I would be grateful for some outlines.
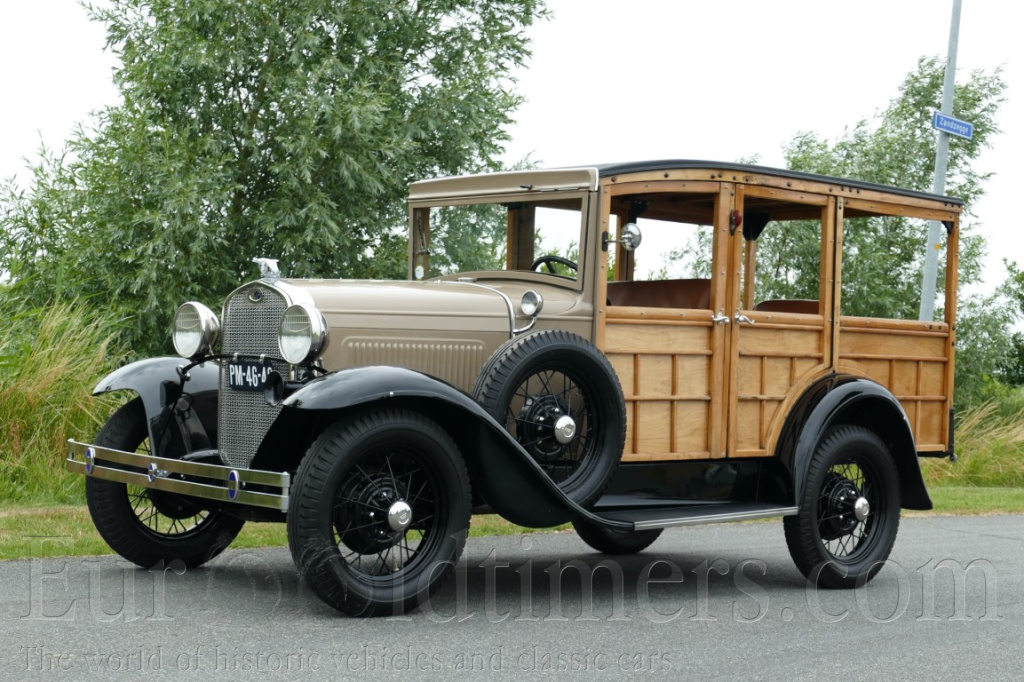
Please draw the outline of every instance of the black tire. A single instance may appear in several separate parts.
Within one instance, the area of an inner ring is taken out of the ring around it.
[[[88,508],[96,529],[111,548],[126,559],[147,569],[161,563],[181,562],[185,567],[194,568],[212,559],[229,546],[244,525],[244,521],[221,512],[206,510],[196,498],[143,488],[134,485],[87,477],[85,485]],[[103,426],[95,440],[97,445],[129,452],[150,452],[146,416],[141,400],[136,398],[119,408]]]
[[[601,553],[621,555],[638,553],[651,545],[661,534],[663,529],[656,529],[633,531],[622,531],[606,528],[578,518],[572,522],[574,529],[581,539],[591,548]]]
[[[889,555],[897,535],[901,504],[898,472],[888,448],[875,433],[863,427],[847,425],[828,430],[812,457],[806,476],[806,483],[797,515],[784,518],[785,537],[791,555],[798,569],[816,584],[827,588],[844,589],[862,586],[878,572]]]
[[[605,489],[621,458],[626,422],[623,394],[614,370],[604,355],[585,339],[565,331],[544,330],[511,340],[496,351],[483,368],[474,388],[474,396],[491,416],[509,431],[571,499],[584,507],[593,503]],[[564,443],[556,433],[554,423],[562,416],[572,417],[575,434]]]
[[[315,441],[301,463],[293,483],[288,518],[289,547],[297,567],[316,595],[333,607],[352,616],[378,616],[405,613],[422,603],[451,573],[464,547],[470,520],[471,499],[470,484],[465,464],[454,442],[440,426],[420,414],[400,409],[362,413],[333,424]],[[392,526],[388,516],[401,514],[403,502],[411,513],[411,519],[395,520],[400,527]]]

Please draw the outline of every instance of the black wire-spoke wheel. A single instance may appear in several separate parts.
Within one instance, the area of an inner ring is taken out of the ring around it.
[[[808,470],[799,513],[783,520],[788,547],[796,565],[807,577],[823,587],[848,588],[864,584],[878,572],[889,555],[897,533],[901,503],[898,473],[891,455],[879,437],[868,429],[857,426],[839,426],[827,432],[814,454]]]
[[[211,512],[203,508],[195,501],[185,496],[170,494],[127,483],[126,492],[130,505],[137,521],[149,532],[155,535],[170,538],[181,538],[200,533],[202,526],[210,516]]]
[[[229,546],[245,523],[223,512],[207,510],[198,499],[134,485],[86,477],[86,498],[90,513],[97,530],[110,547],[124,558],[146,568],[159,564],[179,561],[187,567],[196,567],[213,558]],[[95,440],[96,445],[129,452],[151,454],[145,413],[141,400],[136,398],[115,412],[100,431]]]
[[[644,530],[628,531],[607,528],[582,519],[577,519],[572,522],[574,529],[581,539],[590,547],[599,552],[607,554],[630,554],[637,553],[645,549],[658,539],[662,532],[661,528]]]
[[[503,421],[506,428],[545,469],[554,481],[560,483],[566,481],[578,472],[591,448],[596,418],[593,404],[595,397],[585,393],[579,382],[579,374],[555,364],[551,369],[540,369],[529,375],[516,387],[506,408]]]
[[[624,399],[615,372],[603,354],[589,342],[568,332],[545,330],[511,340],[497,350],[482,370],[473,394],[487,411],[509,432],[560,488],[579,504],[586,505],[596,500],[609,481],[621,456],[625,429]]]
[[[295,476],[288,519],[289,546],[297,566],[316,594],[327,603],[350,616],[392,615],[414,609],[451,574],[464,546],[470,519],[470,486],[465,465],[454,442],[439,425],[417,413],[399,410],[364,413],[332,425],[312,446]]]

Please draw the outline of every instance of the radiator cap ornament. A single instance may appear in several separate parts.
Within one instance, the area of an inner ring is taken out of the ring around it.
[[[275,281],[280,279],[280,271],[278,265],[278,259],[265,258],[261,257],[252,258],[252,262],[256,263],[259,267],[261,278],[271,281]]]

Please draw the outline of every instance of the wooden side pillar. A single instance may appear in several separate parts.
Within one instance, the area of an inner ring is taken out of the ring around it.
[[[430,208],[418,208],[413,210],[412,225],[412,232],[410,241],[411,261],[410,276],[414,279],[424,279],[430,276],[429,262],[430,228]]]
[[[518,205],[508,207],[507,270],[529,270],[534,262],[535,230],[535,205]]]

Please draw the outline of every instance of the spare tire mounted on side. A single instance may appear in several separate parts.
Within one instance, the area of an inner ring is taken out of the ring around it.
[[[626,424],[623,394],[614,370],[603,353],[586,340],[572,333],[555,330],[545,330],[512,339],[499,348],[484,366],[474,388],[474,396],[493,417],[506,428],[568,496],[579,504],[586,506],[594,502],[605,489],[621,457]]]

